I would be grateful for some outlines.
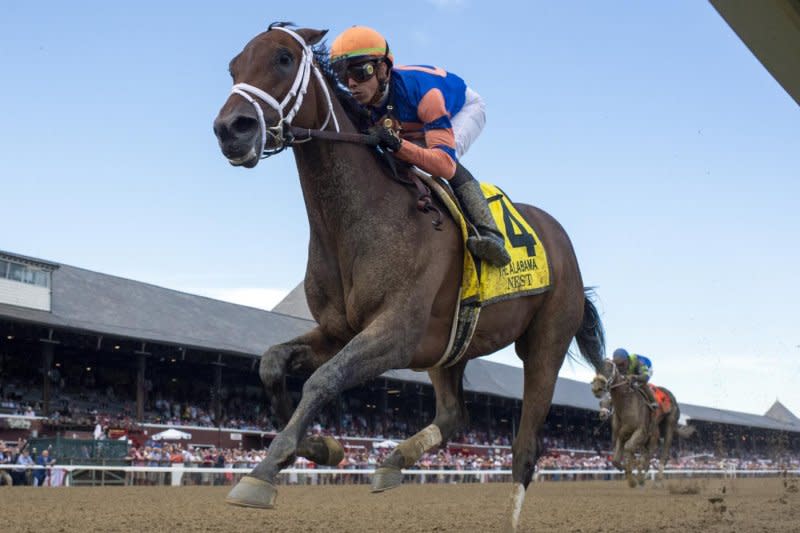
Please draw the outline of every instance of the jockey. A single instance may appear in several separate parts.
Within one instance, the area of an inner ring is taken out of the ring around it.
[[[632,385],[640,390],[644,392],[652,409],[658,408],[658,404],[652,390],[647,384],[652,375],[652,364],[649,358],[639,354],[629,353],[623,348],[619,348],[614,351],[612,358],[620,373],[629,378]]]
[[[392,153],[398,158],[430,174],[447,179],[470,222],[477,228],[478,236],[469,236],[467,246],[474,255],[496,266],[502,266],[510,262],[504,238],[497,228],[479,184],[471,174],[459,161],[480,133],[485,123],[484,103],[480,96],[466,85],[463,79],[438,67],[424,66],[394,66],[394,58],[384,37],[372,28],[354,25],[333,40],[330,51],[331,64],[342,84],[349,89],[354,98],[369,111],[371,124],[370,133],[376,137],[381,148]]]

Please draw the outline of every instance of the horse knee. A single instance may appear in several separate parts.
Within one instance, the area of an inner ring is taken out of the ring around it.
[[[259,376],[264,386],[269,389],[279,382],[281,382],[286,374],[288,358],[284,350],[275,349],[278,347],[272,347],[263,354],[260,361],[259,372]]]

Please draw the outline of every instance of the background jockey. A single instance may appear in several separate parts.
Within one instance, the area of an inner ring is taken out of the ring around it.
[[[632,385],[643,391],[647,398],[651,408],[657,408],[658,404],[654,395],[650,387],[646,386],[652,375],[652,364],[649,358],[639,354],[629,353],[623,348],[617,348],[613,354],[613,360],[621,374],[629,378]]]
[[[386,39],[374,29],[355,25],[341,33],[333,42],[330,50],[332,66],[342,84],[348,88],[356,100],[368,109],[372,126],[369,132],[377,137],[380,146],[400,159],[430,174],[447,179],[470,222],[477,228],[478,235],[469,237],[467,245],[474,255],[496,266],[502,266],[510,262],[510,257],[477,181],[459,161],[485,125],[484,103],[480,96],[466,85],[463,79],[438,67],[422,66],[394,66],[394,59]]]

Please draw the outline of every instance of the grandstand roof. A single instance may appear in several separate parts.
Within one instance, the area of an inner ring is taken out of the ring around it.
[[[800,419],[796,416],[777,399],[775,402],[765,414],[765,416],[781,422],[800,424]]]
[[[66,265],[29,258],[24,259],[58,267],[52,272],[52,311],[47,312],[0,303],[0,318],[152,342],[158,342],[249,357],[259,357],[267,347],[288,340],[306,332],[314,326],[301,283],[271,312],[216,300]],[[466,368],[464,388],[468,391],[521,400],[523,392],[523,375],[520,368],[482,360],[472,360]],[[800,431],[800,423],[796,418],[783,420],[773,417],[681,404],[682,412],[692,419],[770,429]],[[558,378],[552,404],[596,411],[599,405],[587,384],[572,379]],[[408,370],[389,370],[382,377],[408,382],[430,384],[427,373]],[[2,255],[19,256],[0,251]]]
[[[521,400],[523,392],[523,374],[520,368],[493,362],[480,360],[472,360],[466,368],[465,390]],[[681,413],[689,419],[716,423],[777,430],[800,432],[800,423],[778,420],[765,416],[696,405],[680,402]],[[556,405],[598,411],[598,401],[593,395],[587,383],[565,378],[558,378],[552,403]],[[426,373],[407,370],[392,370],[383,375],[388,378],[430,384]]]
[[[274,312],[282,313],[287,315],[306,319],[313,320],[313,317],[307,304],[304,286],[304,283],[301,282],[282,300],[271,310]]]
[[[300,318],[229,303],[164,288],[149,284],[60,264],[52,273],[51,312],[36,310],[0,303],[0,318],[7,318],[54,327],[61,327],[101,334],[152,342],[160,342],[205,350],[244,355],[260,355],[268,346],[288,340],[304,333],[314,326],[314,322]]]
[[[517,367],[478,359],[470,361],[465,372],[464,390],[520,400],[524,391],[522,370]],[[800,421],[779,403],[791,418],[782,419],[768,415],[759,415],[688,404],[680,402],[681,414],[690,419],[725,424],[730,424],[769,429],[800,432]],[[578,381],[560,377],[557,381],[552,404],[596,411],[599,410],[598,401],[593,395],[588,384]],[[311,317],[305,298],[303,283],[299,283],[273,310],[301,316]],[[382,377],[403,381],[430,384],[427,373],[408,370],[389,370]]]

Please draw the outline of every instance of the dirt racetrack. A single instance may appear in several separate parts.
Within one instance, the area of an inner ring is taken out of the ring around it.
[[[104,487],[42,488],[22,487],[0,488],[0,530],[10,532],[62,532],[195,531],[244,533],[251,532],[446,532],[498,531],[504,522],[510,484],[407,485],[381,494],[370,494],[367,486],[281,486],[276,510],[257,510],[227,506],[223,501],[229,487]],[[663,488],[629,489],[622,481],[548,482],[530,485],[522,513],[520,531],[641,532],[800,532],[800,497],[795,480],[786,487],[782,478],[759,479],[668,481]]]

